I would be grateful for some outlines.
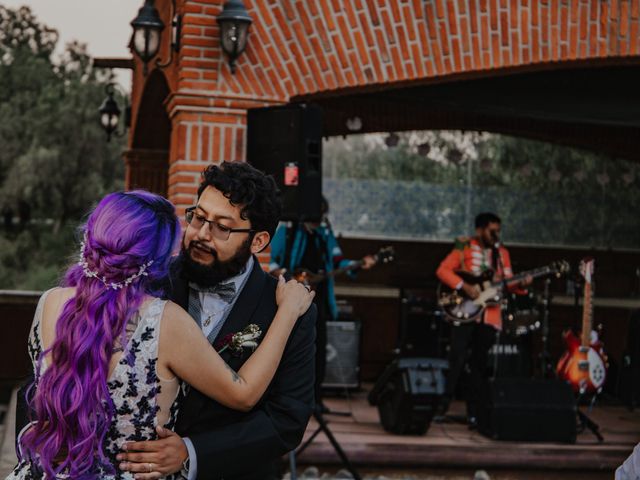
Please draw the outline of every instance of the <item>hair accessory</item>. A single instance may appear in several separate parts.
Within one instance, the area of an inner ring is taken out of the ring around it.
[[[85,259],[86,233],[84,239],[80,244],[80,259],[78,263],[83,269],[84,276],[88,278],[95,278],[102,282],[107,287],[116,290],[128,287],[134,280],[142,276],[148,276],[146,269],[155,262],[151,260],[140,266],[138,272],[128,277],[122,282],[108,282],[105,276],[100,277],[99,273],[90,269]]]

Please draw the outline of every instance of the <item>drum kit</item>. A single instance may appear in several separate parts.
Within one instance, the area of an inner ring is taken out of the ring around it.
[[[530,334],[539,330],[542,326],[541,317],[543,302],[542,298],[531,290],[527,294],[521,294],[511,293],[506,296],[503,307],[503,329],[506,334],[510,336],[517,337]]]

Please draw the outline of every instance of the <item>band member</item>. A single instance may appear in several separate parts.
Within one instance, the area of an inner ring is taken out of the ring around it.
[[[475,219],[476,236],[469,238],[458,238],[453,249],[441,263],[436,272],[438,279],[451,288],[463,291],[466,295],[473,299],[477,298],[480,292],[479,287],[465,282],[455,271],[462,270],[478,275],[490,268],[494,273],[494,281],[504,280],[513,276],[509,252],[500,242],[501,220],[495,213],[485,212],[477,215]],[[470,377],[469,388],[466,395],[468,423],[472,429],[477,425],[477,404],[485,376],[489,350],[494,343],[499,332],[502,328],[502,314],[500,305],[487,306],[479,322],[460,325],[452,329],[449,357],[450,366],[446,392],[448,399],[452,398],[459,378],[466,361],[467,351],[471,346],[471,354],[469,360]],[[527,278],[521,283],[522,287],[531,283],[531,278]],[[517,292],[519,285],[514,285],[510,289]]]
[[[330,273],[335,269],[347,266],[353,261],[345,259],[327,217],[328,211],[328,201],[322,197],[322,220],[317,222],[299,222],[290,227],[284,224],[280,225],[276,231],[271,246],[271,254],[270,269],[272,274],[278,274],[285,271],[292,272],[297,269],[303,268],[314,273]],[[324,408],[321,401],[321,385],[324,378],[326,363],[327,321],[336,320],[338,315],[334,290],[334,279],[330,276],[314,287],[316,292],[315,301],[318,311],[316,330],[316,377],[315,382],[316,402],[318,407]],[[364,263],[361,268],[369,270],[376,262],[373,256],[369,255],[363,258]]]

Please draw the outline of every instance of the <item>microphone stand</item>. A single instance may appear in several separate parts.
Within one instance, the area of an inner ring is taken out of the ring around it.
[[[497,235],[492,234],[492,238],[495,242],[492,246],[492,262],[496,271],[500,271],[502,275],[501,283],[502,283],[501,295],[504,300],[505,297],[505,293],[507,289],[507,284],[506,279],[504,276],[504,268],[499,250],[500,244]],[[501,342],[500,335],[500,330],[496,330],[494,348],[493,380],[498,377],[498,370],[499,364],[498,360],[500,351],[499,347]],[[501,316],[502,314],[502,304],[501,306]]]
[[[550,360],[549,343],[549,313],[552,300],[550,286],[551,282],[551,278],[546,278],[545,281],[544,291],[542,305],[543,303],[543,309],[541,313],[541,337],[542,347],[539,356],[541,364],[541,370],[542,378],[549,378],[552,371]]]

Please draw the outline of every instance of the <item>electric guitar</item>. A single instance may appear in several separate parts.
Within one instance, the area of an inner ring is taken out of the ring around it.
[[[438,303],[444,314],[445,319],[456,324],[470,323],[478,320],[487,306],[499,304],[502,300],[504,295],[504,290],[508,287],[518,283],[528,277],[535,278],[553,275],[559,276],[569,271],[569,265],[566,261],[562,260],[540,268],[522,272],[502,281],[493,281],[494,274],[493,270],[487,270],[478,275],[465,271],[459,270],[455,272],[467,283],[478,287],[479,293],[478,298],[472,299],[462,290],[451,289],[442,283],[439,284],[437,293]]]
[[[569,383],[575,392],[581,394],[590,393],[599,393],[602,389],[606,378],[607,358],[602,344],[596,332],[592,331],[592,279],[594,268],[594,258],[583,259],[580,265],[580,272],[584,279],[584,291],[582,321],[582,329],[580,338],[570,330],[564,332],[563,337],[567,350],[560,359],[557,365],[558,376]]]
[[[333,270],[329,272],[314,273],[307,269],[300,268],[293,271],[289,276],[290,277],[307,286],[313,289],[317,285],[328,278],[333,277],[361,268],[364,263],[364,259],[352,262],[344,267]],[[374,265],[382,263],[389,263],[394,260],[395,252],[393,246],[388,246],[380,249],[377,253],[373,255],[375,261]]]

